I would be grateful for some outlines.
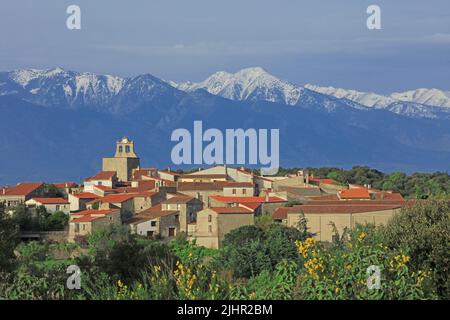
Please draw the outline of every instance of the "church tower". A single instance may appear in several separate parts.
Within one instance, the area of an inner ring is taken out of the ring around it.
[[[140,165],[140,158],[136,155],[134,147],[134,141],[125,136],[121,140],[116,141],[116,151],[114,157],[109,157],[103,158],[102,169],[104,171],[115,171],[117,175],[119,181],[130,181],[132,177],[132,173],[134,169],[138,169]]]
[[[118,158],[122,157],[131,158],[138,158],[134,151],[134,141],[129,140],[128,136],[124,136],[121,140],[117,141],[116,146],[116,150],[115,157]]]

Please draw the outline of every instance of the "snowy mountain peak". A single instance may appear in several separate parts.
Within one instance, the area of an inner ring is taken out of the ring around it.
[[[420,89],[384,95],[374,93],[370,93],[331,87],[321,87],[308,84],[304,87],[326,95],[333,96],[339,99],[346,99],[368,107],[387,110],[399,114],[411,117],[420,118],[446,118],[450,117],[450,93],[436,89]]]
[[[339,99],[347,99],[358,103],[363,105],[367,107],[386,107],[392,103],[396,102],[397,100],[378,94],[370,92],[362,92],[354,90],[348,90],[340,88],[331,87],[322,87],[310,84],[306,84],[304,87],[310,90],[324,94],[333,96]]]
[[[235,73],[231,73],[223,71],[217,72],[208,77],[205,81],[194,83],[188,82],[177,84],[173,82],[170,84],[183,91],[191,91],[203,89],[214,95],[219,95],[228,99],[237,100],[269,101],[271,102],[284,103],[290,105],[295,105],[303,89],[286,81],[281,80],[270,74],[260,67],[252,67],[243,69]]]
[[[437,89],[430,89],[420,88],[420,89],[403,92],[399,93],[395,93],[391,94],[392,98],[402,101],[413,102],[434,106],[446,107],[450,108],[450,91],[444,91]]]

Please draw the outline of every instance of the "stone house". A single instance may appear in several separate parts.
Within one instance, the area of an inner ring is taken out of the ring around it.
[[[59,211],[69,214],[70,212],[70,205],[69,201],[63,198],[33,198],[31,199],[26,201],[25,203],[28,208],[35,209],[40,206],[44,206],[48,213]]]
[[[226,234],[235,229],[247,225],[254,225],[254,215],[252,210],[240,207],[209,207],[197,213],[197,222],[189,225],[189,229],[188,236],[191,241],[195,239],[197,244],[209,248],[218,249],[221,245],[222,240]]]

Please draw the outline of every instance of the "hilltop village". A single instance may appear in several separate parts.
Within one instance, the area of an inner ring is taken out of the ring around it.
[[[279,222],[291,227],[299,227],[299,222],[305,218],[309,230],[319,241],[332,242],[336,229],[339,233],[360,223],[384,224],[407,203],[402,196],[395,192],[377,190],[368,185],[343,185],[331,179],[323,179],[309,174],[307,170],[299,171],[293,175],[269,177],[256,175],[241,168],[217,166],[183,174],[168,169],[140,168],[140,160],[135,151],[134,142],[126,137],[116,142],[116,150],[113,157],[105,157],[102,161],[102,171],[84,179],[81,185],[74,182],[25,182],[0,188],[0,203],[11,209],[22,203],[32,211],[42,206],[49,212],[61,211],[69,216],[69,226],[64,233],[64,239],[70,242],[80,241],[92,232],[112,224],[126,224],[132,232],[147,238],[169,239],[184,233],[188,240],[195,240],[198,245],[218,249],[224,236],[232,230],[247,225],[253,225],[256,217],[266,215]]]

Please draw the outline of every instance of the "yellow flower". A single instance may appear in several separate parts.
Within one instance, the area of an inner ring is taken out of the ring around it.
[[[407,264],[410,260],[410,257],[405,255],[398,255],[394,257],[394,259],[390,264],[391,268],[394,268],[394,265],[397,270],[401,268]]]
[[[365,232],[361,232],[358,238],[358,242],[359,240],[360,242],[366,237],[366,233]]]
[[[340,290],[337,286],[335,289],[335,293],[338,294],[339,294]]]
[[[120,289],[121,288],[124,286],[124,283],[120,280],[117,281],[117,285]]]

